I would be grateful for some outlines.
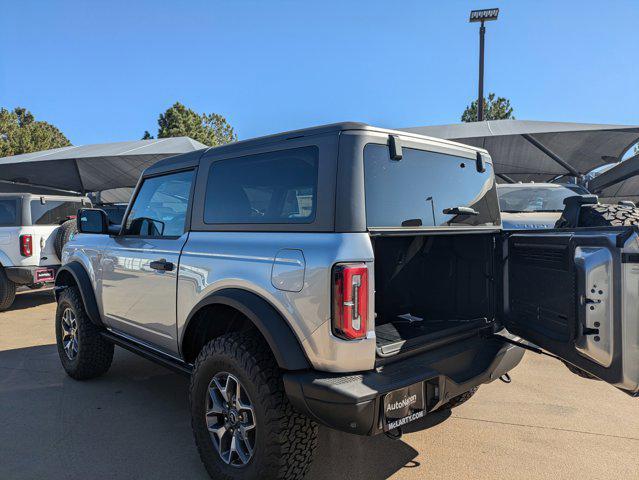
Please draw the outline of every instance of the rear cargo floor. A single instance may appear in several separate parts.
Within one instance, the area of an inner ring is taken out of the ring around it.
[[[412,321],[407,318],[397,317],[393,320],[376,326],[377,355],[381,357],[391,356],[404,351],[419,347],[424,347],[455,336],[464,332],[474,330],[486,324],[487,318],[479,318],[464,320],[422,320]]]

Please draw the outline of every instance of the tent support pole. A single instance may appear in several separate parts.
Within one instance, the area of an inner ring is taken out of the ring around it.
[[[599,193],[604,189],[632,177],[639,175],[639,154],[634,156],[623,161],[606,171],[598,175],[588,182],[588,189],[594,193]]]
[[[576,169],[566,162],[554,152],[548,148],[530,134],[522,134],[522,137],[557,163],[567,170],[569,173],[578,178],[581,178],[581,173],[576,170]]]
[[[18,182],[6,180],[0,180],[0,191],[2,190],[1,185],[4,184],[15,185],[29,187],[34,187],[46,189],[59,192],[63,194],[71,195],[80,193],[72,190],[66,190],[46,185],[29,183]]]
[[[510,184],[512,184],[516,183],[516,181],[507,175],[502,173],[496,173],[495,175]]]

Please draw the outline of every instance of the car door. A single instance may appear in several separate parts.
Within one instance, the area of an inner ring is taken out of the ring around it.
[[[177,352],[176,321],[177,274],[181,251],[187,239],[194,170],[188,170],[144,178],[138,189],[120,234],[109,238],[101,262],[101,298],[105,320],[110,328],[129,335],[172,353]]]
[[[504,283],[504,324],[509,331],[535,344],[571,364],[632,395],[639,394],[639,238],[635,227],[590,228],[509,234],[506,241]]]

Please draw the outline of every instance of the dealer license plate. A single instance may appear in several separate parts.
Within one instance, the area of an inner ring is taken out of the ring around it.
[[[426,416],[424,396],[424,384],[420,382],[411,386],[387,393],[383,398],[383,428],[385,432],[402,426]]]

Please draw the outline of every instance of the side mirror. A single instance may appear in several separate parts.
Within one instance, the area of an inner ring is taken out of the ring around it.
[[[109,221],[106,212],[100,209],[87,208],[78,210],[77,222],[78,232],[80,233],[101,234],[105,234],[109,233]]]

